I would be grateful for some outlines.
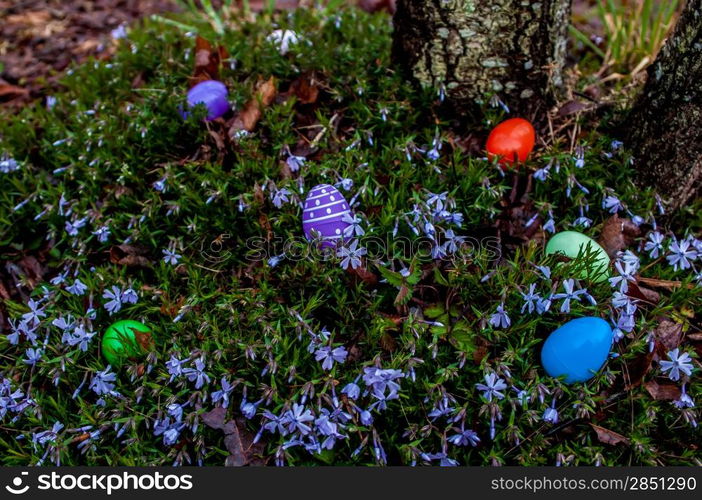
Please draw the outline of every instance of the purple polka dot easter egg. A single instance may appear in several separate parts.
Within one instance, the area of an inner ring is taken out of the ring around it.
[[[330,247],[335,245],[337,240],[342,239],[344,230],[351,224],[343,220],[345,215],[350,215],[350,209],[349,205],[341,193],[333,186],[326,184],[322,184],[313,188],[308,195],[304,205],[302,227],[307,240],[313,240],[315,236],[314,231],[320,234],[322,239],[322,247]]]
[[[213,120],[223,115],[229,110],[228,93],[226,86],[221,82],[214,80],[206,80],[197,84],[190,89],[187,94],[187,106],[191,108],[199,104],[204,104],[207,110],[206,120]]]

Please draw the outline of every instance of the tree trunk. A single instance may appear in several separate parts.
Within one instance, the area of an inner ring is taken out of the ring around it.
[[[414,79],[423,85],[438,89],[444,87],[448,101],[460,113],[473,111],[477,102],[484,101],[486,97],[496,95],[516,113],[529,118],[542,116],[555,101],[554,97],[562,85],[562,69],[564,64],[571,0],[398,0],[394,21],[393,57]]]
[[[702,0],[689,0],[670,39],[666,42],[654,63],[649,67],[647,82],[630,115],[627,124],[628,148],[634,152],[636,168],[641,172],[638,180],[642,186],[654,186],[672,210],[682,207],[699,191],[702,178]]]

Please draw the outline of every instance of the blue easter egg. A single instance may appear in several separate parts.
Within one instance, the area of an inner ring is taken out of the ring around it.
[[[583,317],[569,321],[551,333],[544,344],[541,353],[541,361],[547,373],[553,377],[565,376],[565,382],[569,384],[586,381],[593,377],[599,369],[603,366],[609,355],[613,337],[612,329],[607,321],[597,317]]]

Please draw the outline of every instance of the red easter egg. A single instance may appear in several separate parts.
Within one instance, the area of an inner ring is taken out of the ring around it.
[[[499,157],[499,164],[505,167],[513,164],[517,162],[525,162],[534,147],[535,141],[535,132],[534,128],[530,122],[521,118],[511,118],[497,125],[491,132],[487,141],[486,148],[489,158]]]

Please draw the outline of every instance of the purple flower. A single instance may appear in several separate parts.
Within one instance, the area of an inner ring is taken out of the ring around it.
[[[619,275],[608,279],[612,287],[619,286],[619,291],[625,294],[628,290],[628,282],[636,282],[635,274],[638,268],[629,261],[624,263],[619,260],[615,262],[615,268]]]
[[[291,409],[286,412],[283,417],[285,423],[284,424],[287,428],[288,432],[299,432],[303,435],[307,435],[311,431],[311,427],[305,423],[307,422],[314,421],[314,417],[312,413],[309,409],[305,409],[304,405],[299,405],[294,403]]]
[[[485,384],[479,383],[475,385],[478,390],[483,392],[482,396],[489,401],[492,401],[493,397],[500,399],[504,399],[504,395],[501,391],[508,388],[503,379],[499,378],[496,373],[491,373],[484,376]]]
[[[318,361],[322,361],[322,369],[329,371],[333,366],[334,362],[343,363],[347,356],[348,352],[343,346],[332,349],[330,346],[325,346],[319,348],[315,353],[315,359]]]
[[[173,266],[177,265],[182,256],[175,252],[165,248],[162,252],[164,256],[162,261]]]
[[[539,294],[535,292],[536,283],[530,284],[529,290],[526,294],[520,292],[522,296],[525,303],[523,305],[521,309],[521,313],[524,313],[526,309],[531,314],[535,308],[535,304],[540,298]]]
[[[110,315],[111,315],[117,312],[121,309],[122,305],[121,297],[122,293],[120,289],[116,286],[112,286],[111,289],[106,290],[103,294],[102,297],[110,300],[103,305]]]
[[[490,317],[489,324],[496,328],[507,328],[511,325],[511,321],[504,309],[504,303],[501,303],[497,308],[496,312]]]
[[[96,236],[97,236],[99,242],[101,243],[105,243],[108,239],[110,235],[110,230],[108,226],[104,226],[97,228],[92,234]]]
[[[555,399],[554,399],[551,406],[545,410],[542,417],[544,421],[553,424],[557,424],[559,420],[559,415],[558,411],[555,407]]]
[[[271,198],[273,205],[277,208],[281,208],[283,204],[284,204],[290,201],[289,197],[292,193],[286,188],[278,189],[271,192]]]
[[[397,399],[400,386],[397,380],[405,376],[400,370],[390,369],[382,369],[374,366],[364,368],[363,380],[366,385],[372,389],[373,396],[383,403],[388,400]],[[382,404],[382,409],[384,408],[384,404]]]
[[[662,243],[665,237],[660,233],[655,231],[648,234],[647,238],[648,240],[645,245],[644,248],[645,251],[649,252],[649,258],[656,259],[662,253],[664,249]]]
[[[33,366],[40,360],[43,355],[43,349],[37,348],[28,348],[26,351],[26,359],[23,360],[24,363]]]
[[[133,304],[137,303],[138,299],[138,294],[131,288],[129,288],[123,291],[121,295],[121,299],[122,303],[126,303]]]
[[[349,383],[343,388],[341,392],[346,395],[350,399],[354,400],[358,398],[360,394],[360,387],[354,382]]]
[[[109,364],[105,370],[96,372],[91,381],[89,387],[98,395],[110,394],[114,395],[118,394],[114,390],[115,385],[113,382],[117,380],[116,374],[111,372],[111,368]]]
[[[587,294],[587,290],[583,289],[578,290],[574,290],[575,282],[573,279],[568,279],[563,282],[563,287],[566,293],[561,293],[553,295],[553,299],[559,300],[560,299],[564,299],[560,310],[562,313],[566,313],[570,312],[570,302],[574,299],[578,301],[582,300],[578,297],[581,295]]]
[[[303,166],[306,161],[306,158],[302,156],[298,156],[290,154],[285,161],[292,172],[296,172]]]
[[[603,208],[608,209],[610,213],[615,213],[620,211],[624,209],[620,200],[616,197],[611,195],[606,197],[605,197],[602,204]]]
[[[226,378],[222,377],[221,382],[221,390],[216,391],[211,394],[211,398],[213,403],[218,403],[221,399],[223,408],[227,408],[229,404],[229,395],[232,391],[234,387],[230,384]]]
[[[187,378],[190,382],[195,382],[195,388],[198,389],[202,388],[206,384],[210,384],[210,378],[204,371],[205,367],[205,363],[203,357],[201,357],[195,360],[195,368],[187,368],[183,370],[183,373]]]
[[[688,239],[680,241],[674,238],[669,250],[671,254],[665,257],[676,272],[678,269],[685,270],[691,267],[690,260],[694,260],[698,257],[697,252],[691,244],[691,243]]]
[[[361,257],[366,254],[366,249],[362,247],[358,248],[358,240],[354,239],[348,247],[342,246],[337,252],[337,256],[342,259],[340,265],[343,269],[347,269],[350,265],[354,270],[361,266]]]
[[[471,446],[475,447],[480,443],[480,439],[477,434],[473,430],[461,428],[460,433],[454,435],[448,438],[448,442],[454,445],[459,446]]]
[[[671,380],[676,381],[680,379],[680,371],[689,376],[691,375],[693,368],[690,355],[686,352],[681,354],[679,352],[679,348],[677,348],[667,353],[667,355],[670,361],[664,360],[660,361],[661,371],[664,373],[670,372],[668,376]]]
[[[166,362],[166,365],[168,372],[171,376],[169,380],[169,383],[173,381],[177,377],[183,374],[183,365],[186,361],[187,363],[187,359],[180,360],[172,355],[171,356],[168,362]]]
[[[244,397],[240,405],[240,410],[243,416],[248,419],[252,419],[255,415],[257,411],[258,406],[263,402],[263,398],[257,402],[253,403],[247,401],[246,397]]]
[[[82,296],[87,291],[88,287],[77,278],[71,286],[66,288],[67,291],[72,294],[78,296]]]
[[[40,322],[42,317],[46,317],[46,313],[44,311],[44,307],[41,306],[39,302],[33,299],[29,299],[27,305],[31,311],[22,315],[23,320],[28,324],[34,325],[38,325]]]

